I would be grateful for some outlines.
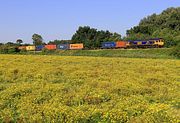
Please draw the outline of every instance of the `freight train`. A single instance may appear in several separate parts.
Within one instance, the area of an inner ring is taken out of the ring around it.
[[[123,49],[132,48],[160,48],[164,46],[164,40],[161,38],[155,38],[157,39],[141,40],[127,41],[107,42],[103,42],[99,48],[104,49],[108,49],[125,48]],[[20,46],[19,48],[20,50],[33,51],[40,51],[44,49],[51,50],[81,50],[85,48],[83,44],[84,43],[81,43],[77,44],[65,44],[53,45],[49,44],[51,45],[46,45],[30,46]]]
[[[104,42],[102,43],[102,47],[100,48],[105,49],[109,49],[122,48],[126,48],[124,49],[129,48],[160,48],[164,46],[164,40],[161,38],[155,38],[157,39],[142,40],[126,41],[109,42]]]

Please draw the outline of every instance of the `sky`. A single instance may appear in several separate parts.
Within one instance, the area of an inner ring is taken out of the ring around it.
[[[45,42],[52,40],[58,39],[62,40],[62,39],[66,40],[71,39],[72,36],[78,28],[80,26],[89,26],[95,28],[99,30],[108,30],[112,32],[117,32],[124,36],[125,36],[127,30],[134,26],[138,25],[139,21],[145,17],[154,13],[159,14],[164,10],[170,7],[180,7],[180,0],[0,0],[0,42],[4,43],[9,41],[14,42],[18,39],[22,39],[26,43],[32,43],[32,35],[35,33],[40,34],[43,38]]]

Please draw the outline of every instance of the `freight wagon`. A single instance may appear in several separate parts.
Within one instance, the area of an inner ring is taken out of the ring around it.
[[[116,44],[116,48],[127,48],[129,46],[127,41],[117,41]]]
[[[26,46],[19,46],[18,49],[21,50],[26,50]]]
[[[57,44],[57,49],[64,50],[69,50],[70,48],[70,44],[59,44],[58,46]]]
[[[84,47],[85,46],[81,43],[82,44],[70,44],[70,45],[69,49],[74,50],[83,49]]]
[[[56,50],[56,45],[45,45],[45,48],[49,50]]]
[[[116,42],[103,42],[102,45],[102,47],[100,48],[105,49],[109,49],[117,47],[116,46]]]
[[[42,51],[40,50],[44,49],[44,45],[39,45],[37,46],[36,47],[36,51]]]
[[[34,46],[26,46],[26,50],[29,51],[35,51],[36,49],[36,47]]]

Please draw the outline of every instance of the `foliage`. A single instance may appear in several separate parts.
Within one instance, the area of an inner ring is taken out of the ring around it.
[[[43,43],[43,39],[41,35],[37,34],[33,34],[32,38],[33,40],[33,44],[36,45],[42,45]]]
[[[127,50],[121,49],[117,49],[115,50],[80,50],[76,51],[78,50],[73,51],[69,50],[65,51],[55,51],[57,52],[53,54],[55,54],[65,56],[86,56],[103,57],[115,57],[132,58],[146,58],[161,59],[159,58],[166,59],[172,59],[176,58],[174,55],[174,57],[170,55],[171,49],[136,49],[132,50],[132,49]]]
[[[168,49],[125,49],[127,50],[122,49],[100,50],[61,50],[49,51],[45,49],[41,52],[36,52],[35,55],[52,55],[69,56],[85,56],[102,57],[115,57],[132,58],[145,58],[162,59],[175,59],[178,57],[171,55],[171,53],[172,49],[170,48]],[[22,54],[25,54],[23,55],[30,54],[34,55],[35,54],[31,52],[27,52]]]
[[[18,53],[21,51],[18,49],[18,45],[14,44],[15,43],[8,42],[8,43],[0,45],[0,53],[3,54],[11,54]]]
[[[110,41],[117,41],[121,39],[121,35],[117,33],[112,33],[107,30],[108,31],[102,31],[104,30],[98,31],[98,30],[94,28],[91,28],[88,26],[81,27],[81,25],[78,30],[76,32],[72,37],[72,43],[84,43],[85,47],[88,48],[94,48],[101,47],[101,43],[103,42]]]
[[[57,45],[62,44],[71,44],[72,41],[70,40],[55,40],[53,41],[49,41],[48,44],[53,44]]]
[[[179,23],[180,17],[180,7],[176,7],[178,8],[168,8],[168,9],[163,11],[162,13],[158,15],[154,14],[145,18],[140,21],[139,25],[134,27],[129,30],[127,30],[127,35],[128,35],[127,39],[146,39],[150,37],[153,38],[158,38],[156,37],[164,38],[166,42],[166,46],[169,47],[175,45],[177,45],[178,42],[180,42],[180,21]]]
[[[18,44],[22,44],[23,43],[22,39],[19,39],[15,42]]]
[[[172,49],[171,55],[176,56],[174,57],[180,58],[180,43]]]
[[[151,59],[119,58],[78,57],[66,56],[50,56],[18,55],[0,55],[0,122],[121,122],[179,122],[179,103],[179,81],[180,61],[178,60]]]

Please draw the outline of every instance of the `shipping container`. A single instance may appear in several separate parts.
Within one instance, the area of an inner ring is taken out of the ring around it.
[[[44,45],[40,45],[36,46],[36,51],[41,51],[44,47]]]
[[[21,50],[26,50],[26,46],[19,46],[18,49]]]
[[[35,46],[26,46],[26,50],[29,51],[35,51]]]
[[[84,47],[82,43],[80,44],[70,44],[70,49],[72,50],[79,49],[83,49]]]
[[[115,48],[116,46],[116,42],[103,42],[102,44],[102,48]]]
[[[116,44],[116,48],[126,48],[127,46],[127,42],[125,41],[117,41]]]
[[[68,50],[70,48],[70,44],[59,44],[58,46],[57,44],[57,49],[64,50]]]
[[[56,50],[56,45],[45,45],[45,48],[49,50]]]

